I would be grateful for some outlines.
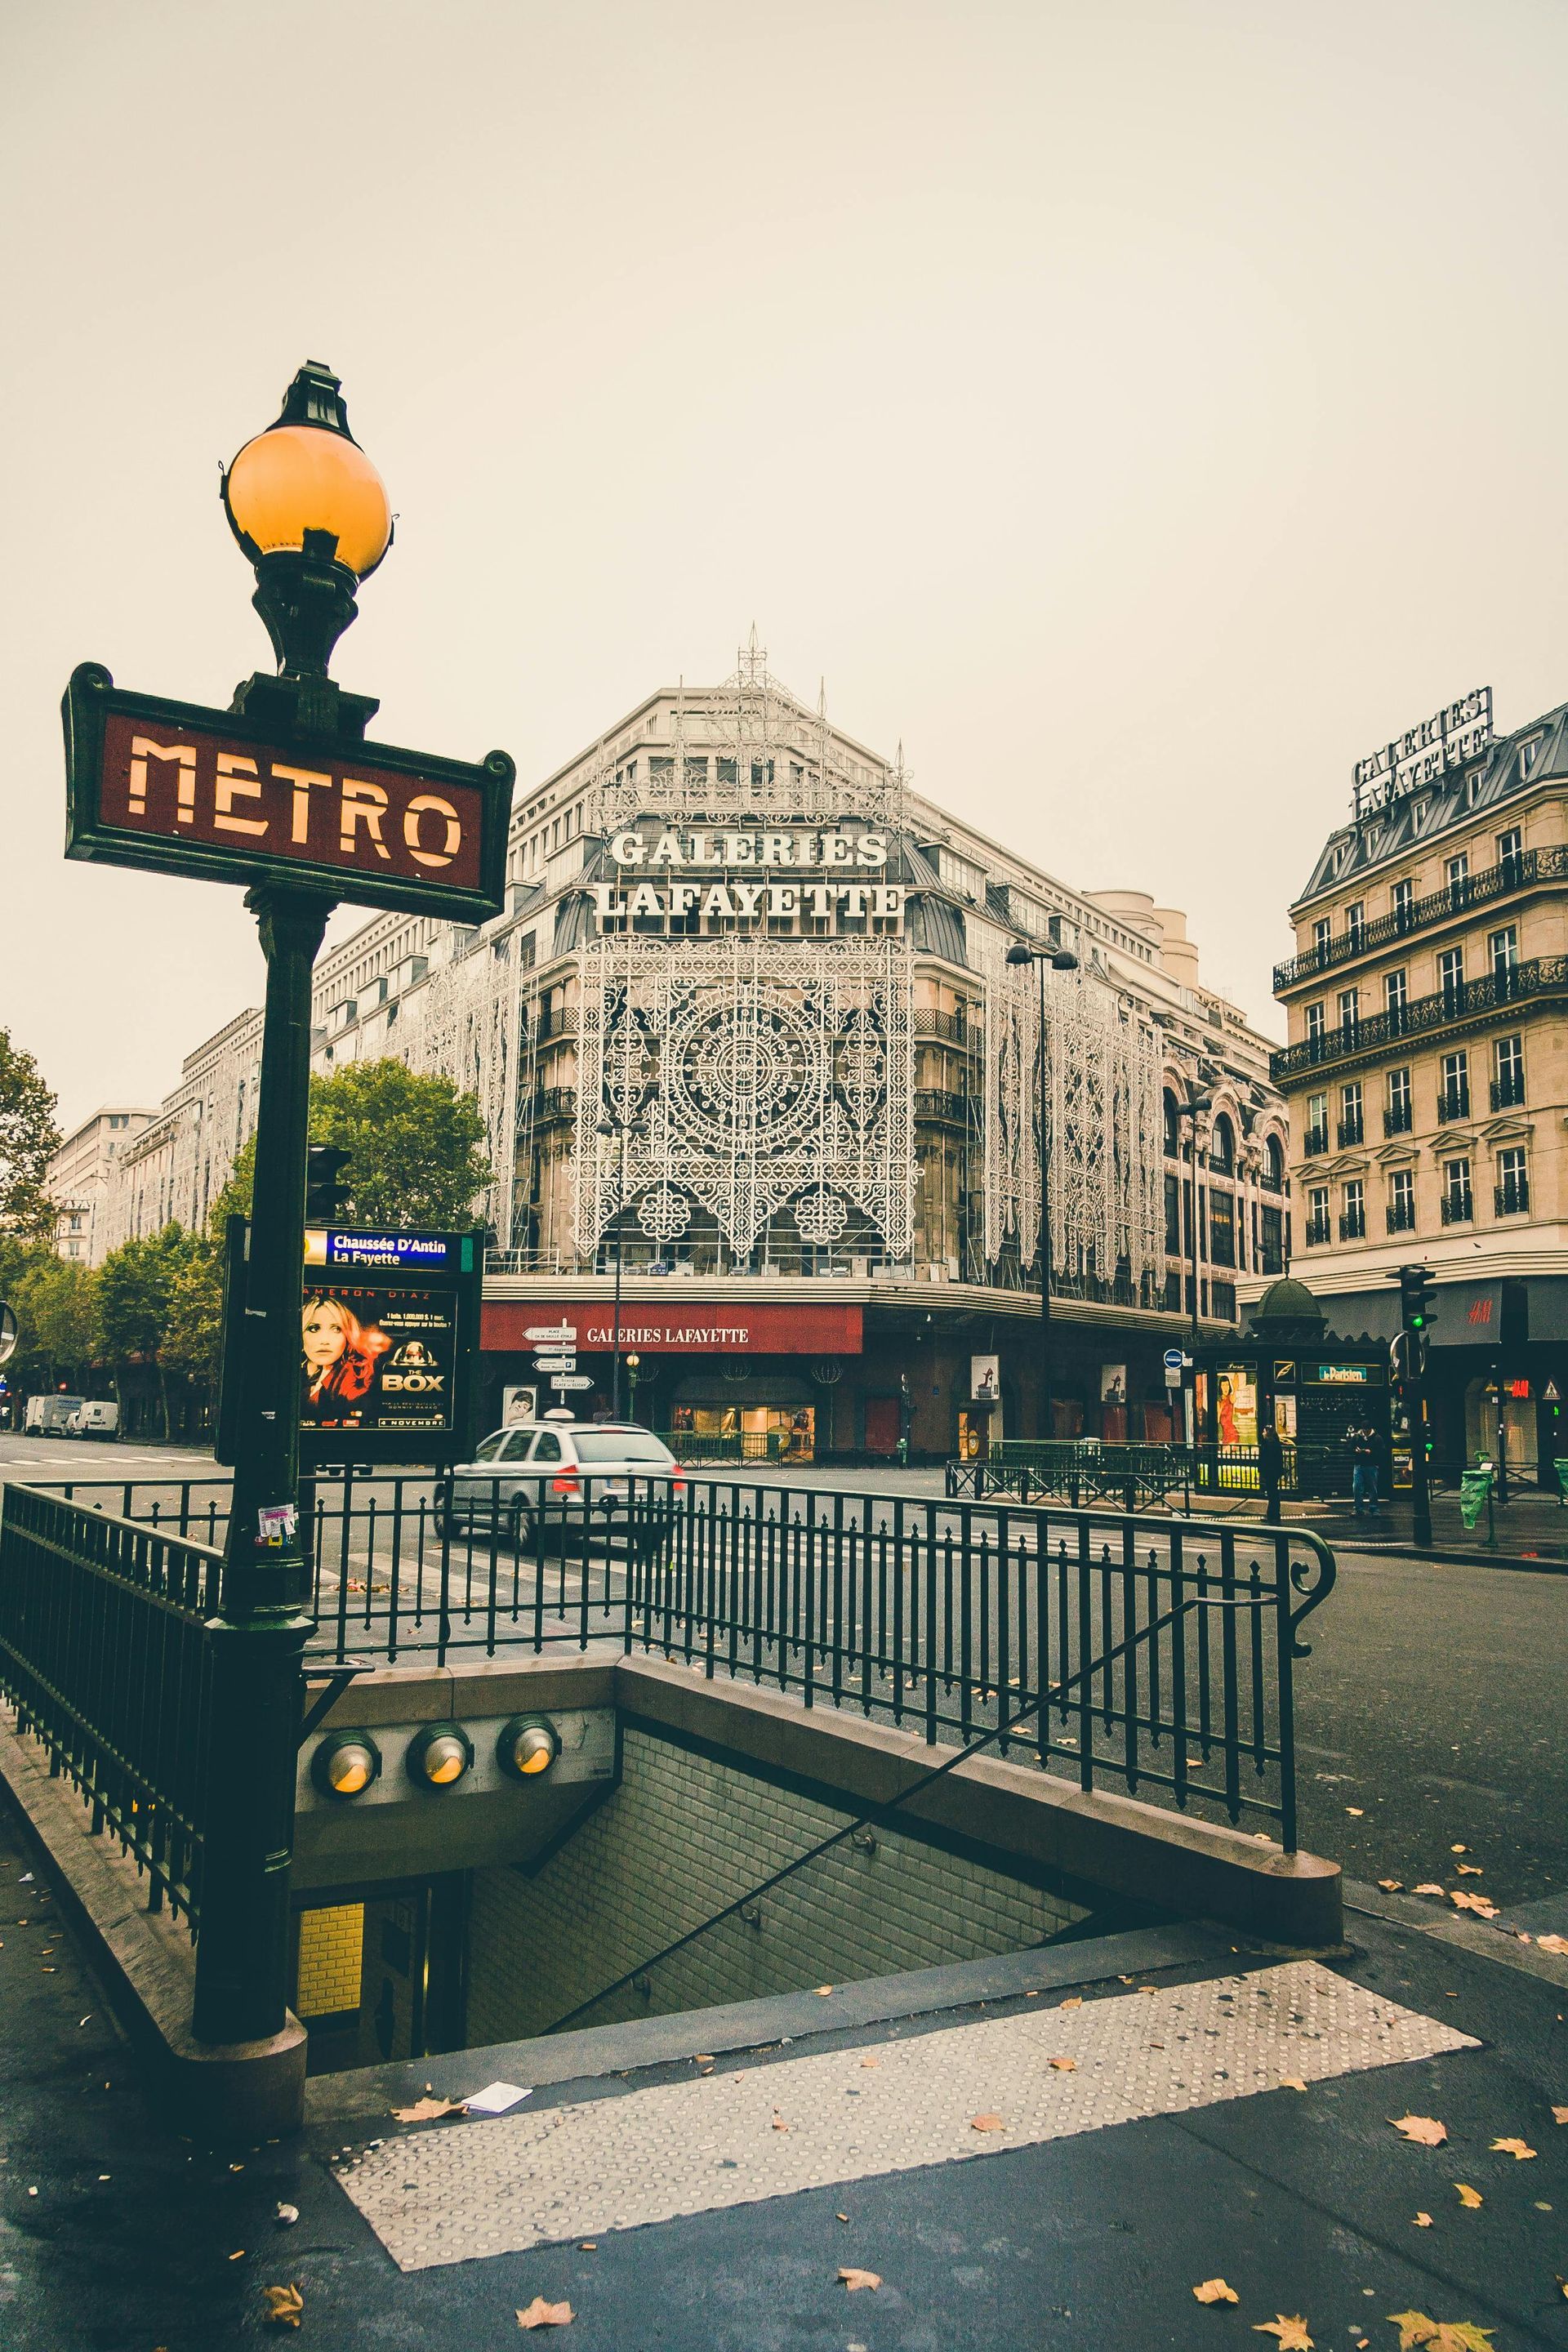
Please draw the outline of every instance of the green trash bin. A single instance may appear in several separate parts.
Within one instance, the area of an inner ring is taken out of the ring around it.
[[[1462,1472],[1459,1500],[1461,1515],[1465,1528],[1474,1529],[1490,1496],[1493,1480],[1493,1468],[1491,1463],[1480,1463],[1477,1467]]]

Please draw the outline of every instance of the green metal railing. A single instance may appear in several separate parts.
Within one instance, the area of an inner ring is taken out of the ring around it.
[[[787,1433],[780,1431],[709,1434],[685,1431],[658,1433],[659,1442],[667,1445],[676,1460],[684,1465],[716,1465],[742,1462],[774,1463],[784,1460],[788,1442]]]
[[[1177,1496],[1262,1494],[1257,1446],[1182,1445],[1161,1442],[995,1440],[984,1459],[948,1463],[945,1490],[952,1498],[1001,1495],[1067,1500],[1073,1507],[1099,1501],[1133,1511]],[[1303,1475],[1316,1492],[1331,1458],[1287,1443],[1284,1446],[1280,1494],[1292,1496],[1301,1493]]]
[[[222,1561],[213,1548],[25,1486],[10,1485],[0,1495],[0,1691],[16,1706],[20,1730],[37,1735],[48,1752],[51,1775],[68,1777],[92,1812],[91,1829],[112,1835],[149,1881],[149,1909],[169,1907],[196,1929],[200,1913],[211,1674],[206,1622],[217,1611]]]

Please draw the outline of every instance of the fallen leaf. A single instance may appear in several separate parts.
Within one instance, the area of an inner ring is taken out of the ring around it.
[[[1348,1806],[1344,1810],[1349,1816],[1355,1818],[1364,1818],[1364,1809],[1352,1806]]]
[[[1257,2324],[1252,2332],[1271,2334],[1277,2337],[1282,2352],[1314,2352],[1314,2341],[1308,2332],[1304,2317],[1279,2315],[1273,2322]]]
[[[1474,2189],[1467,2184],[1456,2183],[1456,2187],[1461,2205],[1468,2210],[1478,2210],[1483,2205],[1483,2199]]]
[[[409,2106],[391,2110],[395,2119],[406,2123],[424,2121],[467,2112],[463,2103],[433,2096],[424,2096]]]
[[[1067,2072],[1077,2070],[1077,2061],[1070,2057],[1052,2057],[1048,2063],[1054,2070]]]
[[[1461,1863],[1457,1865],[1457,1874],[1463,1875],[1479,1875],[1484,1874],[1483,1866]]]
[[[847,2213],[840,2211],[835,2217],[842,2223],[847,2223],[849,2218]]]
[[[1426,1882],[1416,1885],[1414,1890],[1415,1895],[1423,1895],[1441,1897],[1446,1890],[1437,1883]]]
[[[1554,2122],[1560,2126],[1568,2126],[1568,2105],[1553,2105],[1552,2111]]]
[[[246,2250],[240,2249],[231,2252],[226,2258],[232,2263],[244,2258]]]
[[[1455,1843],[1450,1845],[1450,1852],[1456,1854],[1463,1854],[1468,1852],[1468,1845],[1463,1843]]]
[[[1226,2303],[1234,2305],[1239,2303],[1239,2296],[1223,2278],[1216,2277],[1204,2282],[1192,2289],[1194,2299],[1205,2305]]]
[[[596,2242],[591,2241],[580,2242],[579,2251],[587,2252],[597,2251]]]
[[[264,2323],[272,2326],[288,2326],[299,2329],[303,2307],[302,2294],[297,2284],[264,2286],[261,2292],[268,2304]]]
[[[1438,2322],[1414,2311],[1390,2315],[1391,2323],[1401,2327],[1400,2352],[1494,2352],[1492,2342],[1493,2330],[1482,2329],[1472,2323]]]
[[[839,2268],[837,2278],[851,2293],[862,2289],[878,2290],[882,2283],[880,2275],[871,2271],[850,2266]]]
[[[1403,1883],[1395,1879],[1381,1879],[1377,1881],[1378,1886],[1385,1891],[1401,1891]]]
[[[772,2120],[772,2128],[777,2132],[787,2132],[790,2127],[776,2111]]]
[[[1065,1999],[1058,2005],[1060,2010],[1067,2011],[1075,2010],[1083,2005],[1082,1996],[1072,1996]]]
[[[1523,2139],[1516,2137],[1496,2138],[1490,2145],[1492,2150],[1509,2153],[1518,2160],[1524,2160],[1535,2158],[1536,2151],[1526,2144]]]
[[[873,2069],[879,2066],[879,2060],[875,2057],[866,2057],[860,2062],[861,2069]]]
[[[551,2303],[537,2294],[529,2306],[516,2314],[520,2329],[530,2330],[549,2326],[564,2326],[573,2322],[574,2315],[569,2302]]]
[[[700,2065],[710,2065],[715,2063],[713,2057],[710,2053],[698,2053],[692,2062]]]
[[[1430,2228],[1432,2224],[1432,2216],[1426,2211],[1418,2211],[1414,2218],[1414,2226],[1420,2228]]]
[[[1568,1937],[1557,1934],[1540,1935],[1536,1940],[1538,1949],[1553,1954],[1568,1954]]]
[[[1486,1897],[1461,1890],[1449,1890],[1448,1900],[1458,1909],[1474,1913],[1488,1919],[1498,1916],[1498,1907]]]
[[[1305,2093],[1308,2087],[1306,2083],[1301,2077],[1281,2077],[1280,2086],[1300,2093]]]
[[[815,1988],[816,1992],[818,1997],[825,1997],[830,1994],[834,1989],[830,1983]]]
[[[985,2133],[1005,2129],[1003,2117],[998,2114],[987,2112],[971,2117],[971,2127],[978,2132]]]
[[[286,2226],[297,2223],[299,2217],[299,2209],[291,2204],[279,2202],[275,2209],[275,2217],[279,2223]]]
[[[1446,2126],[1436,2119],[1411,2115],[1399,2118],[1387,2120],[1413,2144],[1436,2147],[1447,2138]]]

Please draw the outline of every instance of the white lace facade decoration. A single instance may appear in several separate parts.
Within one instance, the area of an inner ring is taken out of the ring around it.
[[[637,939],[620,936],[592,942],[582,953],[575,1154],[577,1251],[586,1256],[624,1205],[652,1240],[678,1239],[699,1216],[709,1220],[734,1257],[747,1258],[774,1217],[787,1211],[802,1241],[837,1242],[856,1219],[891,1259],[910,1255],[914,1192],[911,954],[903,940]],[[624,1196],[619,1137],[597,1132],[605,1118],[627,1127]]]
[[[1046,1056],[1052,1273],[1070,1278],[1089,1274],[1108,1282],[1124,1271],[1135,1291],[1163,1276],[1162,1052],[1159,1033],[1142,1009],[1089,971],[1062,974],[1047,968]],[[984,1250],[993,1265],[1012,1243],[1026,1267],[1037,1256],[1039,1233],[1039,980],[1036,969],[1006,966],[1006,938],[986,925],[973,924],[969,940],[985,982],[984,1173]]]

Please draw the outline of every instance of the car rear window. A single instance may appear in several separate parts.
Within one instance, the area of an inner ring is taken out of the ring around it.
[[[581,1463],[650,1462],[667,1465],[673,1458],[667,1448],[649,1433],[636,1431],[573,1431],[573,1442]]]

